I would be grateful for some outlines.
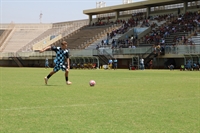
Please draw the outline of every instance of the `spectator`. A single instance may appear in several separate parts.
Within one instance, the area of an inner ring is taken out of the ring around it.
[[[113,61],[110,57],[108,64],[108,69],[112,69],[112,65]]]
[[[150,60],[149,65],[149,69],[152,69],[153,65],[153,60]]]
[[[101,43],[102,47],[104,44],[104,40],[102,40]]]
[[[49,62],[47,57],[45,60],[45,69],[49,68]]]
[[[186,66],[184,67],[188,70],[191,70],[192,68],[192,61],[189,59],[187,62]]]
[[[140,66],[141,70],[144,70],[144,59],[142,57],[140,60]]]
[[[115,40],[113,38],[112,43],[112,48],[116,47],[115,46]]]
[[[197,36],[197,32],[195,30],[194,36]]]
[[[100,47],[97,43],[96,48],[97,51]]]
[[[117,69],[117,59],[115,57],[114,62],[114,70]]]
[[[174,70],[174,65],[172,64],[167,67],[171,70]]]
[[[185,66],[183,65],[181,65],[180,70],[180,71],[184,71],[185,70]]]

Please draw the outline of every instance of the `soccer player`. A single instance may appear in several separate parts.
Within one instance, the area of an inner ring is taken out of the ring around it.
[[[108,69],[112,69],[112,66],[113,60],[110,58],[108,62]]]
[[[45,69],[49,68],[49,64],[48,59],[47,57],[45,60]]]
[[[144,59],[142,57],[140,60],[140,66],[141,68],[139,69],[144,70]]]
[[[114,62],[114,70],[117,69],[117,59],[115,57]]]
[[[46,86],[48,81],[48,80],[50,77],[61,69],[63,71],[65,71],[65,76],[66,84],[69,85],[73,83],[68,80],[68,75],[70,67],[69,55],[68,52],[67,47],[67,43],[68,42],[64,41],[61,43],[61,47],[49,46],[48,46],[45,48],[41,50],[40,49],[40,53],[41,53],[49,49],[50,49],[56,52],[56,57],[54,61],[55,65],[56,66],[52,69],[54,70],[50,72],[48,76],[44,78]],[[65,62],[67,62],[67,67],[65,63]]]

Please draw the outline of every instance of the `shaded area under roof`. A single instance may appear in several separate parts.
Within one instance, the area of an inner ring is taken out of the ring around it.
[[[176,4],[186,2],[196,1],[194,0],[147,0],[145,1],[135,2],[133,3],[123,4],[112,6],[105,7],[101,8],[97,8],[85,10],[83,10],[83,13],[87,15],[95,15],[99,14],[110,13],[118,11],[123,11],[139,9],[143,8],[159,6],[165,5]]]

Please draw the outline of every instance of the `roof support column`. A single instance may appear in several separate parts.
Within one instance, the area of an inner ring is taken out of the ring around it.
[[[146,14],[147,19],[150,15],[150,7],[147,7],[146,11],[147,9]]]
[[[118,20],[119,16],[119,11],[116,11],[115,20]]]
[[[92,19],[92,15],[90,13],[89,18],[89,25],[91,25]]]
[[[184,15],[187,11],[188,6],[188,2],[186,1],[185,0],[183,7],[184,5],[183,10]]]

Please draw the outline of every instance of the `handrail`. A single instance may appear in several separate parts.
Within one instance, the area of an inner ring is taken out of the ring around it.
[[[179,56],[180,58],[181,54],[183,56],[185,54],[196,54],[200,55],[200,45],[180,45],[175,47],[171,46],[166,46],[165,49],[165,55],[170,55],[170,54],[174,56]],[[137,47],[139,48],[132,49],[128,48],[114,49],[115,50],[120,50],[120,52],[117,52],[113,55],[134,55],[143,54],[147,52],[151,47]],[[18,56],[22,57],[20,58],[27,57],[32,57],[30,56],[38,57],[42,56],[42,54],[38,52],[18,52]],[[85,55],[90,55],[92,56],[97,54],[97,50],[89,50],[81,49],[83,50],[78,50],[80,54],[80,55],[84,56]],[[0,52],[0,58],[9,58],[12,53],[13,52],[8,52],[6,53]],[[55,56],[55,53],[50,51],[45,51],[44,54],[47,55],[51,56]],[[70,49],[70,53],[72,56],[74,52],[77,52],[77,50]],[[112,52],[112,51],[110,48],[109,50]],[[110,52],[106,51],[107,52],[110,54]]]
[[[107,49],[105,49],[104,48],[103,53],[107,58],[107,59],[112,58],[114,57],[109,53],[105,50]]]
[[[14,22],[10,23],[16,26],[14,27],[17,29],[28,29],[26,30],[31,29],[47,29],[52,28],[52,24],[38,24],[34,23],[30,24],[20,23],[12,23]],[[11,24],[1,24],[1,27],[0,28],[3,29],[8,29],[10,25]]]
[[[150,47],[146,52],[142,54],[143,59],[144,57],[144,55],[149,54],[153,52],[152,49],[152,47]]]
[[[60,35],[56,37],[51,40],[50,39],[51,38],[46,38],[50,40],[48,40],[44,39],[44,40],[37,43],[38,44],[33,45],[33,50],[41,50],[41,49],[46,47],[52,44],[62,38],[62,36]],[[45,42],[45,43],[44,44],[44,42]]]

